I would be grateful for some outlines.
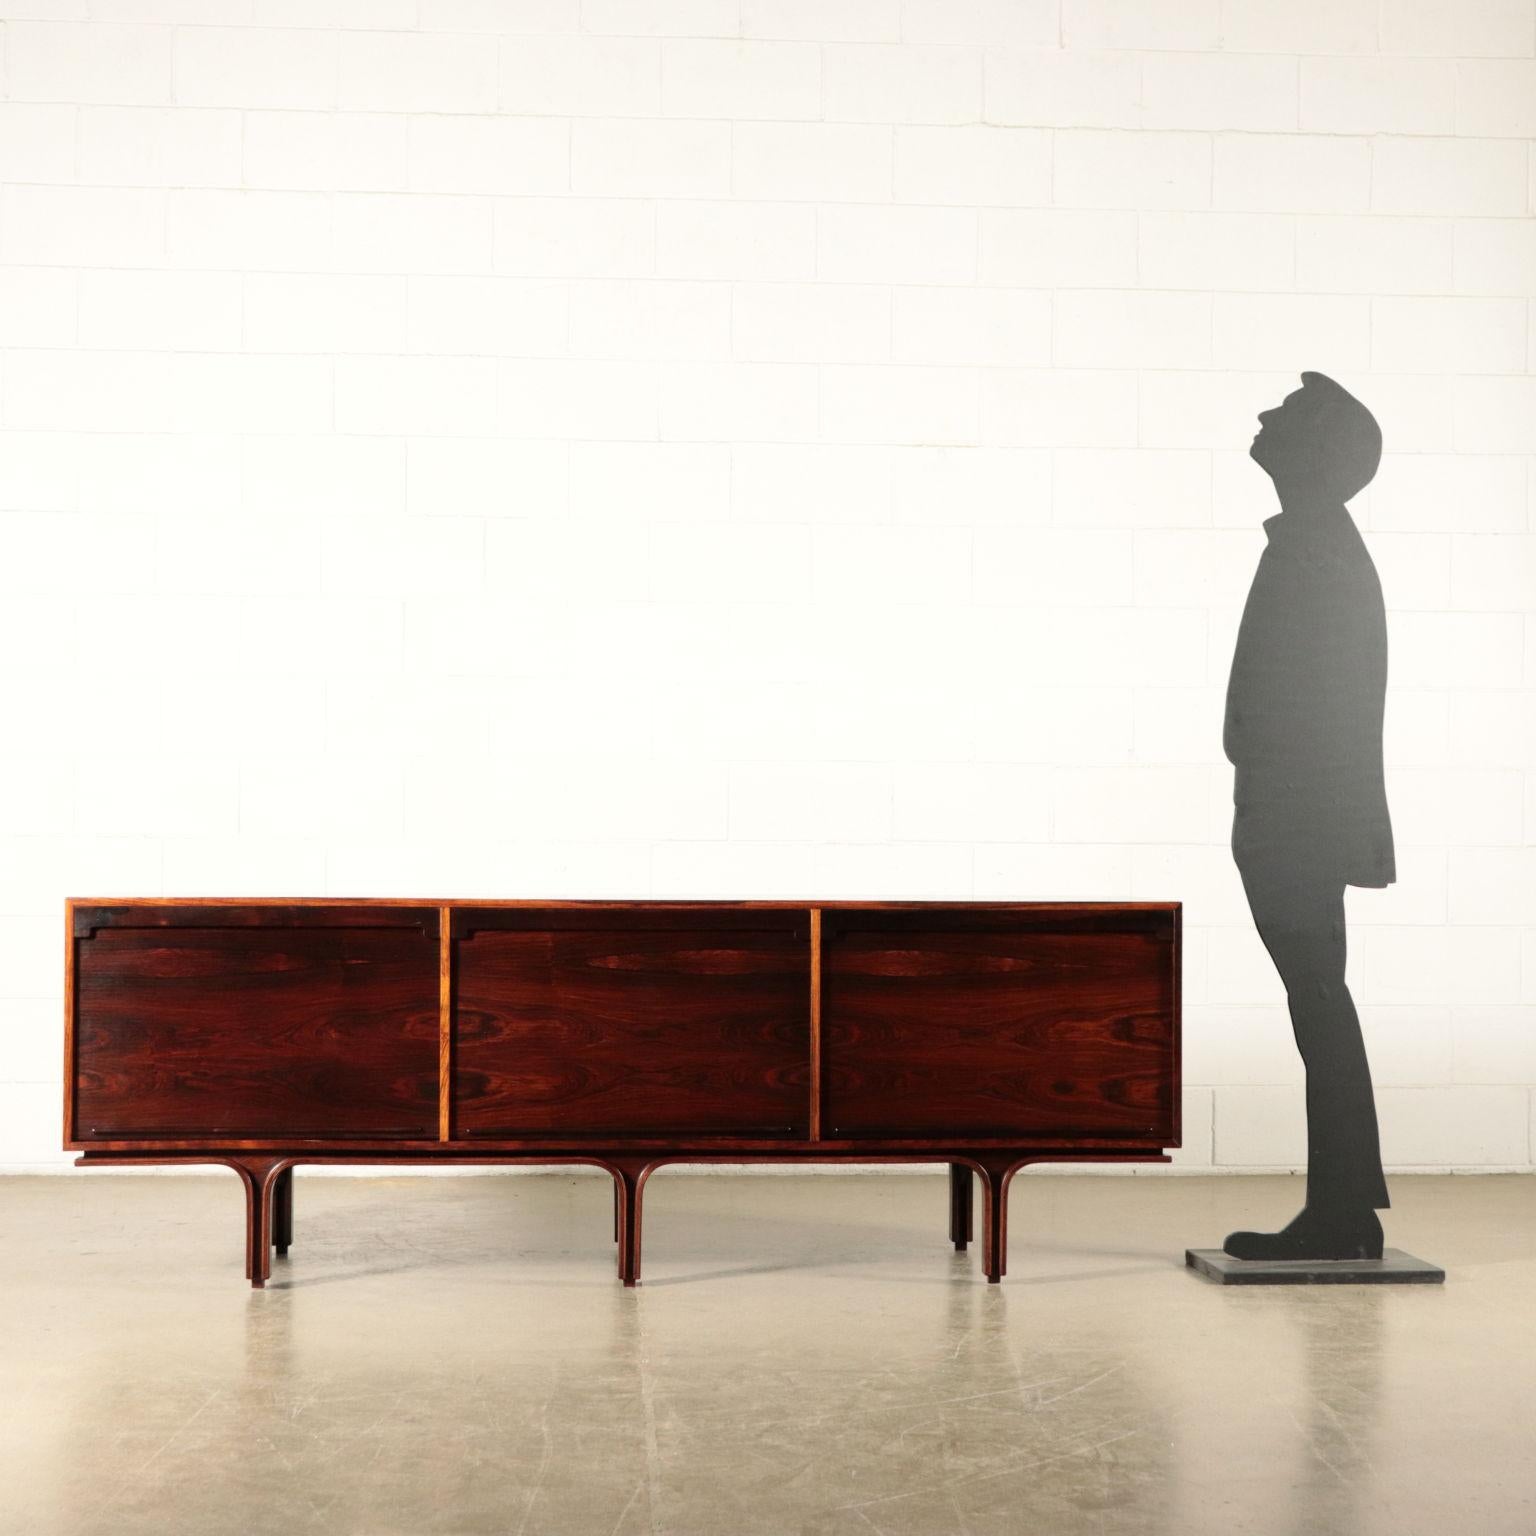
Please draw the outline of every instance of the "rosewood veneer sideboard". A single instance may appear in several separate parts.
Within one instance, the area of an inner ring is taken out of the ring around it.
[[[423,902],[321,899],[73,899],[67,903],[64,1143],[82,1165],[219,1162],[237,1172],[246,1191],[246,1277],[259,1288],[292,1240],[292,1171],[297,1164],[593,1164],[613,1176],[619,1278],[639,1280],[642,1194],[649,1173],[668,1162],[941,1162],[950,1165],[950,1239],[961,1249],[972,1235],[972,1176],[982,1181],[983,1268],[994,1283],[1006,1270],[1006,1194],[1017,1169],[1038,1162],[1162,1162],[1179,1143],[1181,907],[1175,903]]]

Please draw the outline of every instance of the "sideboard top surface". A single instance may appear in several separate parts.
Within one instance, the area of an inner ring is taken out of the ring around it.
[[[618,910],[663,908],[681,910],[739,909],[772,911],[837,910],[1070,910],[1076,912],[1172,912],[1182,905],[1177,901],[975,900],[794,899],[715,899],[581,898],[492,898],[262,897],[139,896],[133,897],[68,897],[66,907],[214,907],[499,908],[604,909]]]

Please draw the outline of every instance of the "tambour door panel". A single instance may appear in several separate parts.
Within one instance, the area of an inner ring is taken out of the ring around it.
[[[830,1137],[941,1136],[1126,1138],[1177,1144],[1177,910],[1079,911],[1059,909],[827,912],[823,929],[823,1134]]]
[[[76,909],[74,929],[74,1123],[76,1140],[435,1137],[439,1045],[438,914],[436,908],[252,906],[155,906]]]
[[[805,1136],[809,1127],[809,953],[807,912],[718,909],[680,910],[659,907],[650,910],[460,909],[454,912],[453,1128],[455,1137],[669,1135]]]

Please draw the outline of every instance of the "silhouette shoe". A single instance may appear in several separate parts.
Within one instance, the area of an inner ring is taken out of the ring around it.
[[[1324,1212],[1305,1207],[1284,1229],[1275,1233],[1240,1231],[1228,1235],[1222,1251],[1235,1258],[1247,1260],[1380,1260],[1383,1252],[1383,1234],[1379,1219],[1372,1209],[1356,1212]]]

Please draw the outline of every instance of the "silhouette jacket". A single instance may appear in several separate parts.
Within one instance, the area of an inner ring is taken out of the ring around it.
[[[1282,860],[1361,886],[1383,886],[1395,880],[1394,844],[1383,779],[1382,733],[1387,667],[1386,615],[1378,575],[1356,526],[1342,506],[1315,511],[1282,513],[1265,521],[1268,543],[1257,568],[1239,628],[1227,694],[1224,736],[1225,754],[1235,766],[1233,847],[1238,859]]]

